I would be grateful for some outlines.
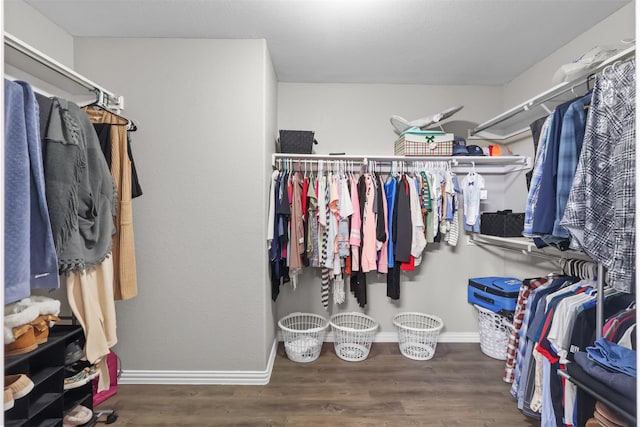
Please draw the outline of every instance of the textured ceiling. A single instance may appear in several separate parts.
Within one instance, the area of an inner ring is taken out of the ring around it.
[[[25,0],[32,6],[73,36],[86,37],[251,38],[266,38],[279,82],[396,83],[423,84],[505,84],[536,63],[626,4],[628,0],[392,0],[74,0]]]

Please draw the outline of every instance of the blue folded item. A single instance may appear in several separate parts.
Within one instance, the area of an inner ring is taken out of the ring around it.
[[[589,358],[605,368],[632,376],[636,378],[636,351],[632,350],[609,341],[604,338],[600,338],[595,341],[594,347],[587,347],[586,350]]]
[[[586,352],[577,351],[574,356],[575,364],[579,366],[589,377],[611,389],[635,401],[637,393],[636,382],[636,378],[626,374],[617,372],[613,372],[604,368],[594,361],[590,359]]]

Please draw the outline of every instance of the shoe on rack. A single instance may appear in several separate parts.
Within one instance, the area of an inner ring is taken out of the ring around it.
[[[5,411],[9,410],[14,407],[15,402],[14,400],[12,391],[8,388],[4,388],[4,411]]]
[[[25,396],[33,390],[34,384],[31,380],[27,375],[21,374],[16,374],[14,375],[9,375],[4,377],[5,391],[7,390],[11,391],[13,399],[17,399],[21,398]]]
[[[66,346],[65,350],[64,361],[64,365],[71,365],[80,360],[84,355],[83,349],[78,341],[74,341]]]
[[[20,301],[20,303],[29,306],[34,306],[38,309],[39,315],[31,324],[34,328],[36,343],[41,344],[47,342],[50,328],[60,321],[59,315],[61,305],[60,301],[49,297],[33,295]]]
[[[7,356],[12,356],[24,354],[36,349],[38,345],[35,339],[34,327],[30,324],[39,316],[38,308],[34,306],[27,306],[17,302],[5,306],[4,311],[4,354]]]
[[[63,421],[63,427],[72,427],[81,425],[85,424],[89,422],[93,416],[93,412],[88,408],[82,405],[78,405],[65,415]]]
[[[89,379],[86,370],[81,370],[81,371],[74,373],[67,372],[64,379],[64,387],[63,385],[64,390],[68,390],[77,388],[82,386],[88,383]]]

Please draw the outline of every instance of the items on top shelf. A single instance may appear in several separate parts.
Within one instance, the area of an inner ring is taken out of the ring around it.
[[[503,144],[511,143],[523,137],[529,130],[529,124],[535,120],[548,114],[559,105],[578,96],[578,90],[582,90],[583,95],[585,93],[593,74],[601,71],[606,67],[618,61],[627,59],[635,55],[635,44],[610,58],[591,70],[592,74],[586,75],[572,81],[560,83],[520,104],[480,124],[469,131],[469,138],[490,140]]]

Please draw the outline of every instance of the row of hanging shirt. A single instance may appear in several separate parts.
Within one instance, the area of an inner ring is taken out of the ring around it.
[[[345,278],[349,278],[349,286],[361,307],[367,305],[366,272],[387,273],[387,297],[398,300],[400,295],[400,271],[414,271],[421,262],[423,251],[428,243],[445,242],[455,247],[458,237],[458,214],[461,190],[448,162],[415,162],[410,171],[405,171],[403,162],[391,164],[391,171],[386,180],[372,168],[362,173],[353,172],[356,166],[339,161],[328,161],[326,170],[324,161],[317,161],[317,173],[284,168],[274,171],[271,184],[268,231],[272,300],[276,300],[282,284],[290,281],[295,288],[302,267],[315,267],[321,269],[321,303],[328,309],[330,292],[338,305],[345,300]],[[481,177],[473,172],[476,181]]]
[[[536,156],[525,212],[524,236],[540,238],[546,244],[554,245],[561,249],[582,250],[594,260],[602,263],[609,273],[609,283],[617,289],[631,293],[635,287],[635,59],[603,70],[596,77],[593,91],[559,106],[549,116],[532,123]]]
[[[524,280],[520,290],[510,337],[505,371],[503,379],[507,382],[512,382],[511,393],[517,400],[518,408],[526,415],[541,420],[541,426],[560,426],[585,425],[585,419],[593,415],[593,408],[588,408],[585,402],[576,401],[577,390],[575,385],[569,381],[562,381],[555,371],[570,363],[582,363],[587,359],[585,353],[595,341],[596,294],[594,268],[589,268],[589,278],[581,280],[571,276],[558,275]],[[634,296],[611,289],[606,289],[604,299],[604,312],[606,319],[603,334],[611,342],[629,349],[635,349],[635,303]],[[616,377],[613,370],[607,383],[613,388],[620,387],[624,395],[628,395],[627,385],[634,382],[635,378],[623,376]]]

